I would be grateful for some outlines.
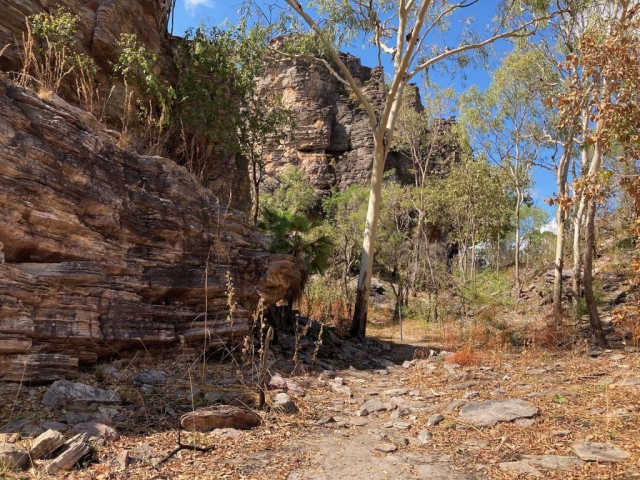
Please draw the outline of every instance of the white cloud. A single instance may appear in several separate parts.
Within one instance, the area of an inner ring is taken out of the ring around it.
[[[190,11],[191,11],[199,7],[213,7],[215,3],[211,0],[184,0],[185,2],[185,8]]]
[[[557,219],[554,218],[554,219],[540,227],[540,232],[542,233],[546,232],[550,232],[557,235],[558,230]]]

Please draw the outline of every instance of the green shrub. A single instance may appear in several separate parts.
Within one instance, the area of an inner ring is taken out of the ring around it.
[[[60,7],[53,14],[45,12],[27,17],[27,32],[23,38],[22,69],[18,76],[18,84],[35,89],[39,95],[45,97],[60,93],[69,79],[75,86],[77,95],[82,106],[91,108],[94,91],[94,81],[98,68],[93,59],[80,52],[74,37],[76,26],[80,17],[69,12],[66,8]]]
[[[169,134],[168,130],[171,120],[170,112],[176,98],[175,90],[161,81],[156,73],[155,66],[157,62],[156,56],[148,51],[138,40],[136,35],[122,33],[117,43],[120,54],[113,68],[115,73],[123,78],[125,85],[125,94],[123,122],[123,133],[127,131],[130,126],[135,126],[138,135],[143,139],[145,153],[162,154]]]

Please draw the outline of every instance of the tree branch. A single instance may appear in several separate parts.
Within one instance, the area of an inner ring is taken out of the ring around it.
[[[374,132],[378,121],[376,114],[372,105],[366,98],[361,88],[356,84],[355,80],[331,44],[326,38],[322,30],[310,16],[303,10],[302,5],[295,0],[285,0],[287,4],[299,14],[320,39],[333,60],[338,66],[348,83],[354,93],[360,101],[368,115],[372,128]]]
[[[510,31],[495,35],[483,41],[477,43],[464,45],[451,49],[424,62],[417,66],[413,71],[408,74],[408,77],[411,78],[421,71],[438,62],[444,59],[462,52],[481,48],[498,40],[506,38],[523,38],[534,34],[537,30],[537,23],[555,16],[559,12],[554,12],[543,17],[536,18],[524,24],[517,28]],[[525,29],[535,24],[535,28],[530,32]]]
[[[404,53],[402,47],[405,43],[404,30],[404,22],[406,22],[407,14],[407,10],[402,10],[399,19],[400,28],[398,34],[398,46],[396,56],[394,63],[394,77],[388,93],[387,104],[384,110],[380,123],[385,129],[392,109],[387,107],[393,105],[401,85],[409,79],[405,74],[408,71],[412,54],[419,36],[426,13],[431,4],[431,0],[424,0],[418,12],[416,22],[413,28],[406,49]],[[392,99],[390,104],[388,103],[389,99]],[[402,101],[401,97],[398,101]]]

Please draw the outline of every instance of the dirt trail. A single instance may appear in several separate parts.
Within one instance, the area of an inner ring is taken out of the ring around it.
[[[241,385],[232,364],[213,365],[203,381],[192,384],[193,373],[183,374],[176,367],[187,363],[156,362],[151,366],[168,374],[152,388],[135,383],[135,379],[155,372],[148,363],[115,362],[119,369],[103,369],[99,380],[89,372],[80,380],[122,392],[130,402],[92,414],[108,415],[120,439],[94,442],[95,454],[66,475],[67,479],[104,478],[114,479],[199,478],[318,480],[351,479],[450,479],[454,480],[532,478],[572,479],[597,478],[640,479],[640,438],[637,427],[640,414],[640,353],[633,347],[594,354],[587,347],[553,352],[542,349],[442,352],[421,343],[396,344],[373,341],[366,348],[341,339],[320,361],[327,370],[313,369],[302,375],[290,376],[292,364],[286,355],[279,356],[270,373],[280,373],[280,384],[268,392],[270,402],[285,392],[298,408],[294,413],[259,412],[265,421],[260,427],[247,431],[228,429],[183,435],[182,441],[215,448],[210,453],[182,450],[160,465],[156,463],[175,447],[178,414],[215,402],[242,402],[247,389]],[[17,407],[17,431],[51,428],[53,422],[70,437],[73,424],[87,420],[81,413],[38,407],[48,387],[29,390],[28,400]],[[122,464],[123,452],[130,456],[129,464]]]
[[[287,478],[291,480],[314,479],[410,479],[551,478],[639,478],[640,459],[636,424],[640,410],[637,393],[640,383],[640,357],[632,347],[625,352],[607,351],[598,357],[587,357],[586,351],[554,353],[543,351],[491,352],[471,358],[431,352],[422,344],[391,345],[389,350],[366,356],[372,369],[360,370],[353,367],[299,379],[307,390],[307,397],[294,400],[303,406],[306,427],[299,437],[288,444],[287,450],[308,452],[308,462],[293,471]],[[576,452],[576,445],[586,441],[600,442],[598,448],[607,449],[620,447],[629,458],[624,461],[583,461]],[[501,416],[513,407],[511,401],[533,411],[500,419],[493,424],[483,426],[481,413],[474,415],[472,406],[496,403],[494,415]],[[412,360],[417,349],[426,358]],[[465,366],[455,363],[456,357],[470,362]],[[615,396],[606,392],[615,389]]]
[[[295,443],[292,447],[303,449],[311,454],[311,465],[294,471],[288,478],[292,480],[314,479],[319,480],[350,479],[415,479],[426,478],[471,479],[476,477],[461,461],[453,462],[447,454],[432,449],[425,451],[416,435],[417,417],[412,412],[432,410],[422,400],[412,400],[407,385],[407,370],[401,367],[394,367],[381,370],[377,373],[345,370],[336,373],[337,378],[344,378],[354,397],[332,400],[328,407],[325,402],[319,403],[316,412],[322,425]],[[386,405],[385,409],[362,416],[362,404],[375,406],[379,402]],[[397,407],[401,403],[406,407]]]

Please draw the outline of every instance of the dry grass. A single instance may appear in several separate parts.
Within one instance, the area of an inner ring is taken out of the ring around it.
[[[524,454],[544,454],[571,455],[571,445],[578,440],[613,443],[632,453],[632,461],[621,465],[586,463],[569,471],[545,472],[545,478],[569,479],[600,478],[623,478],[622,473],[634,465],[640,468],[640,441],[637,428],[637,418],[640,413],[636,387],[623,387],[618,383],[640,366],[640,355],[630,355],[622,365],[612,363],[605,357],[590,359],[582,348],[569,352],[550,352],[545,349],[534,347],[517,354],[488,354],[478,363],[472,363],[460,369],[466,380],[477,380],[476,390],[480,398],[496,398],[496,384],[508,392],[508,398],[525,398],[541,410],[532,427],[521,427],[513,423],[501,423],[490,429],[478,429],[461,423],[453,416],[433,431],[435,440],[428,450],[446,451],[454,461],[471,462],[485,478],[505,479],[514,477],[514,473],[507,473],[498,468],[498,463],[517,460]],[[452,381],[443,370],[427,377],[416,369],[411,379],[411,387],[423,390],[432,389],[445,392]],[[447,362],[458,362],[469,355],[465,350],[447,357]],[[454,397],[441,399],[444,406]],[[427,420],[426,415],[418,420],[418,425]],[[493,381],[482,381],[491,377]]]
[[[640,410],[636,387],[624,387],[620,382],[635,375],[640,368],[640,354],[629,354],[619,362],[612,362],[607,355],[593,359],[586,356],[586,347],[569,351],[549,350],[534,344],[521,350],[507,347],[499,351],[474,349],[467,345],[446,357],[445,362],[461,365],[453,374],[435,363],[436,370],[426,376],[422,368],[396,369],[384,379],[422,392],[437,391],[443,393],[431,401],[438,411],[467,392],[450,388],[454,383],[472,381],[480,399],[496,398],[495,388],[502,388],[508,398],[525,398],[541,410],[531,427],[521,427],[512,423],[502,423],[490,429],[477,429],[460,421],[455,413],[448,415],[442,425],[430,429],[435,439],[427,446],[412,445],[401,448],[423,454],[448,455],[453,464],[476,470],[478,478],[499,479],[515,478],[498,467],[499,462],[518,460],[523,454],[548,454],[571,455],[571,444],[582,439],[613,443],[631,452],[633,460],[622,465],[602,465],[587,463],[565,472],[545,472],[545,479],[625,478],[622,474],[640,460],[637,420]],[[216,385],[219,379],[240,379],[243,366],[230,362],[209,361],[204,365],[193,362],[194,352],[186,351],[172,360],[158,361],[154,355],[141,354],[131,359],[122,359],[107,365],[115,366],[123,375],[118,380],[102,369],[83,372],[77,380],[118,391],[135,410],[119,409],[128,415],[127,421],[114,424],[123,437],[116,442],[97,445],[95,457],[97,461],[65,475],[70,479],[180,478],[285,479],[291,471],[312,461],[310,455],[296,446],[298,441],[318,428],[315,424],[339,397],[317,383],[313,374],[297,377],[307,392],[307,397],[295,399],[300,412],[294,415],[260,412],[265,422],[260,429],[232,434],[208,433],[183,437],[183,441],[216,446],[216,451],[206,454],[184,450],[158,469],[138,463],[123,472],[117,465],[114,458],[123,449],[131,451],[146,443],[160,458],[175,447],[177,417],[167,413],[172,409],[179,413],[193,408],[209,392],[234,394],[238,405],[253,406],[256,400],[255,391],[240,383],[224,386]],[[138,371],[152,368],[170,373],[172,381],[150,394],[141,393],[130,381]],[[39,421],[59,419],[60,413],[38,406],[46,387],[40,387],[36,396],[27,397],[14,414]],[[416,437],[431,411],[420,413],[407,435]],[[424,325],[413,325],[421,336],[410,340],[424,345]],[[38,469],[30,471],[27,478],[38,478]],[[193,404],[187,396],[199,390]],[[335,442],[338,449],[340,440],[332,436],[328,441]],[[8,423],[9,418],[1,418],[0,424]],[[388,325],[390,331],[398,325]],[[567,435],[555,434],[567,430]]]
[[[462,366],[466,366],[477,365],[484,362],[486,359],[486,354],[475,350],[470,347],[464,349],[457,352],[453,353],[447,357],[447,362],[455,363]]]

